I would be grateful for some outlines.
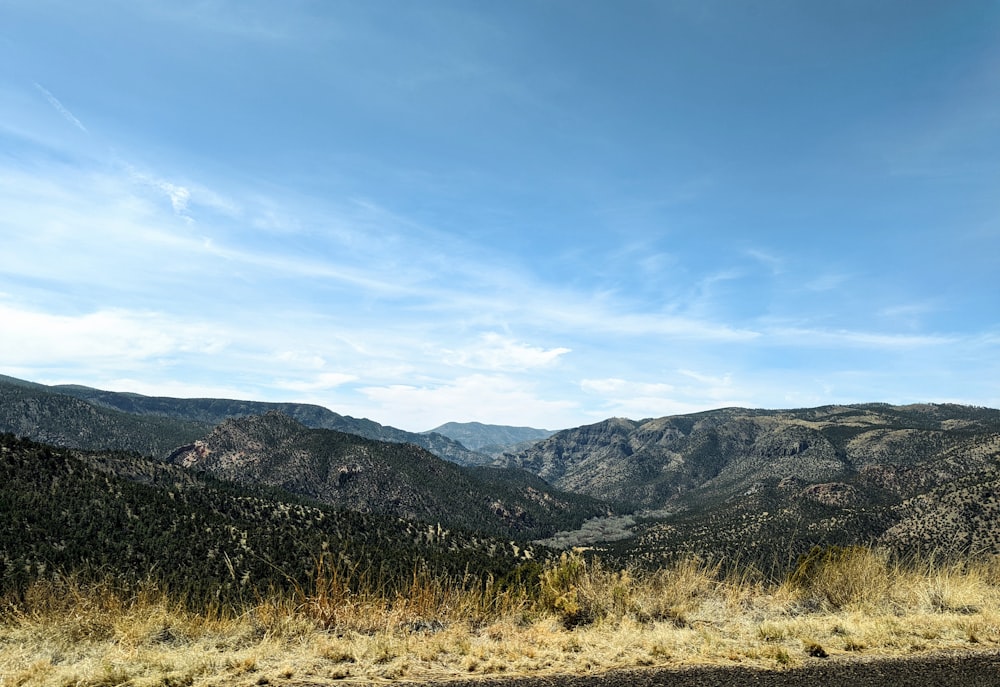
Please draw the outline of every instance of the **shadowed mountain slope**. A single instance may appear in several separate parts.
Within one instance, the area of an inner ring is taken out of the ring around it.
[[[54,391],[49,387],[0,376],[0,432],[7,432],[56,446],[93,450],[114,450],[135,451],[144,455],[162,457],[179,444],[191,442],[211,429],[211,425],[203,422],[153,415],[143,417],[98,405]]]

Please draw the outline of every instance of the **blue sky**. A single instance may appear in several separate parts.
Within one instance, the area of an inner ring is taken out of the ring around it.
[[[462,420],[562,429],[614,416],[652,417],[732,405],[781,408],[864,401],[952,401],[1000,407],[1000,4],[996,2],[631,0],[276,2],[241,0],[80,2],[0,0],[0,372],[45,383],[74,383],[149,394],[305,401],[414,431]]]

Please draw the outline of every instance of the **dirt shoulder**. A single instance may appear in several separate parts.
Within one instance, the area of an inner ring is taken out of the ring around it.
[[[436,683],[448,687],[774,687],[944,687],[1000,687],[1000,650],[976,652],[943,652],[912,657],[890,658],[869,657],[816,659],[805,665],[785,670],[766,670],[736,666],[697,666],[662,669],[622,670],[590,675],[489,678]],[[429,683],[405,683],[415,685]]]

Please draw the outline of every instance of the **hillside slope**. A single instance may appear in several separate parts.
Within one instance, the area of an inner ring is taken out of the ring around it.
[[[644,508],[661,508],[682,501],[686,494],[697,491],[697,498],[722,498],[741,493],[757,482],[792,478],[813,484],[882,469],[905,480],[941,481],[959,469],[966,471],[987,465],[987,456],[978,450],[961,451],[963,447],[1000,432],[1000,411],[951,405],[893,407],[881,403],[785,411],[727,409],[641,421],[614,418],[592,425],[563,431],[524,450],[506,455],[495,464],[529,469],[561,489],[600,496]],[[956,465],[939,474],[944,457]]]
[[[458,527],[523,537],[542,536],[609,510],[596,499],[558,492],[538,478],[521,471],[482,468],[471,470],[440,459],[418,446],[376,441],[332,430],[310,429],[275,410],[264,415],[225,420],[204,438],[172,453],[168,460],[188,468],[205,471],[217,477],[243,484],[267,484],[355,511],[385,513]]]

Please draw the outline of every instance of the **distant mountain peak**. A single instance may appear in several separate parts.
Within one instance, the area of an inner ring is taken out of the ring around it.
[[[472,421],[474,422],[449,422],[422,434],[437,433],[460,443],[471,450],[496,456],[506,451],[522,447],[526,444],[544,439],[555,433],[550,430],[519,426],[495,425]]]

